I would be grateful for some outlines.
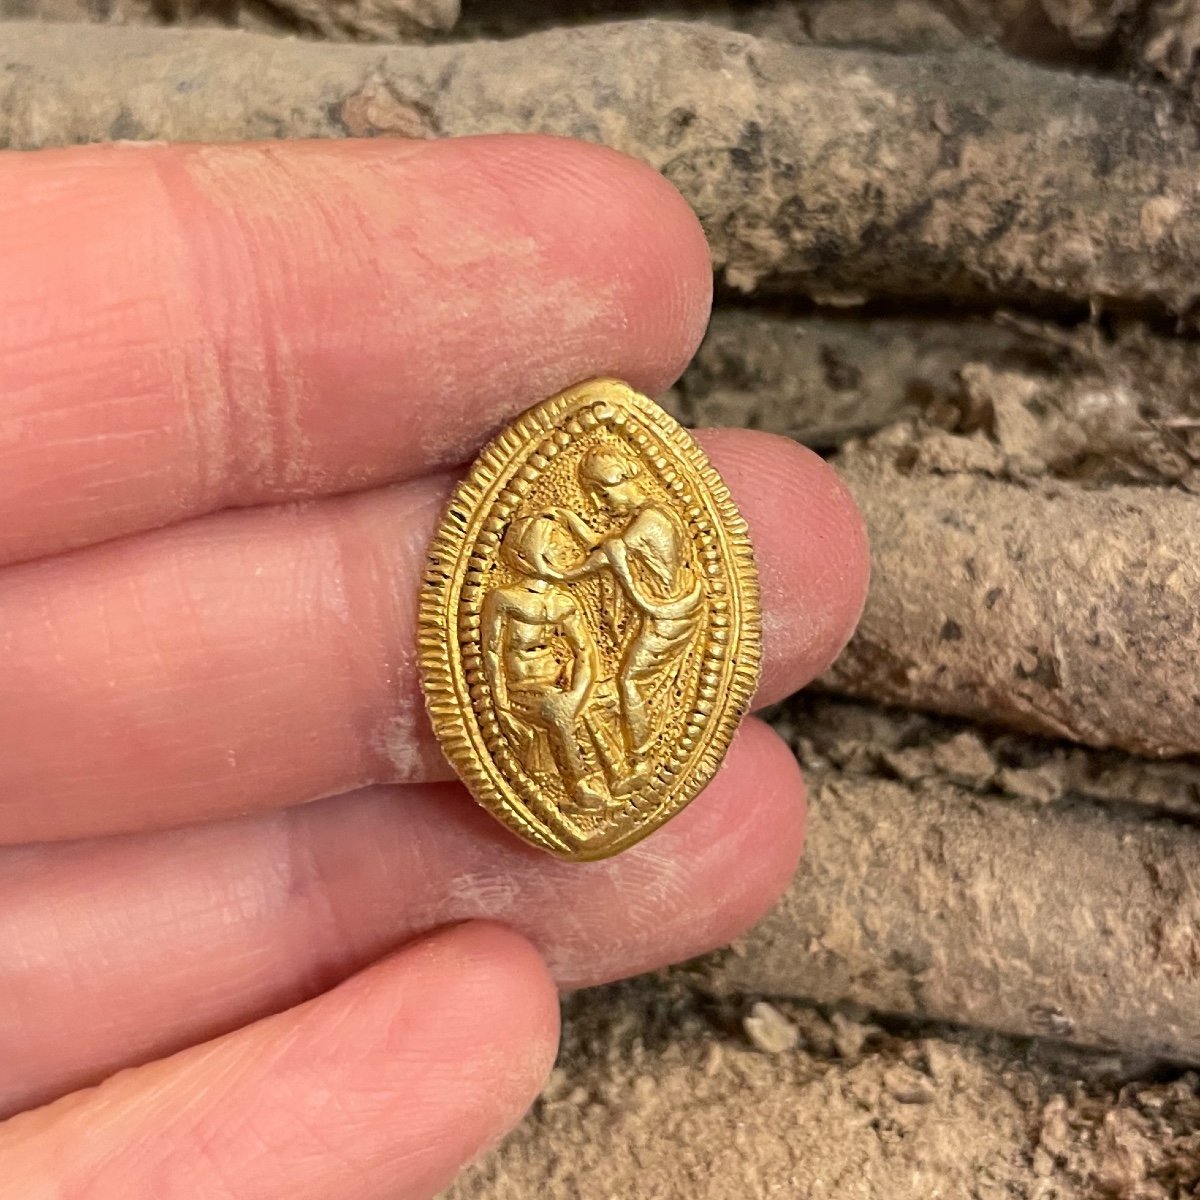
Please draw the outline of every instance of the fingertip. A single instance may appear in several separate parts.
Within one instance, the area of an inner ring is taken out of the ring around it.
[[[532,1052],[525,1057],[535,1081],[534,1096],[556,1055],[560,1029],[559,990],[545,961],[530,939],[510,926],[494,921],[474,918],[443,929],[413,945],[414,952],[423,948],[428,961],[433,960],[459,994],[457,1002],[486,1018],[486,1028],[499,1044],[524,1044]]]
[[[756,798],[751,836],[755,839],[754,856],[758,865],[743,911],[737,915],[742,926],[729,934],[730,939],[747,930],[772,908],[782,892],[789,886],[800,863],[806,841],[807,819],[807,787],[799,764],[791,748],[777,732],[762,720],[750,717],[742,727],[732,768],[745,776],[738,784],[739,790]]]
[[[544,134],[511,134],[459,139],[458,150],[495,186],[504,186],[520,205],[525,222],[537,237],[556,229],[563,235],[557,249],[563,271],[594,278],[594,294],[611,298],[610,327],[621,338],[610,365],[597,363],[594,374],[616,370],[635,387],[651,395],[664,391],[682,372],[704,336],[712,303],[712,268],[708,243],[699,220],[679,191],[660,172],[634,157],[601,145]]]
[[[492,1127],[509,1128],[534,1101],[557,1055],[560,1027],[559,993],[543,957],[527,937],[507,926],[488,920],[471,920],[440,929],[414,942],[398,953],[399,966],[435,1002],[443,1041],[438,1053],[446,1057],[445,1030],[459,1028],[463,1033],[462,1059],[472,1058],[492,1076],[487,1082],[490,1099],[479,1107],[492,1107]],[[406,1027],[402,1035],[411,1042],[411,1031]]]
[[[805,786],[793,755],[779,736],[759,719],[744,721],[720,770],[703,793],[659,831],[610,861],[555,869],[571,875],[559,892],[567,904],[592,895],[589,906],[576,912],[569,923],[558,922],[554,937],[543,946],[558,984],[566,989],[598,984],[684,960],[728,944],[766,913],[793,877],[805,842]]]
[[[375,1138],[394,1125],[391,1161],[404,1164],[408,1187],[401,1195],[428,1196],[448,1185],[459,1169],[491,1148],[521,1120],[543,1087],[557,1054],[559,1034],[559,994],[543,959],[526,937],[500,924],[473,919],[427,933],[327,995],[335,1004],[344,993],[343,1020],[324,1020],[325,1032],[339,1035],[335,1045],[326,1036],[314,1052],[315,1037],[308,1040],[310,1060],[322,1055],[345,1061],[351,1048],[360,1056],[355,1067],[341,1067],[344,1079],[378,1097],[370,1111]],[[378,1124],[382,1102],[390,1121]]]
[[[431,934],[308,1002],[264,1018],[208,1043],[112,1076],[99,1087],[58,1100],[19,1126],[11,1120],[0,1127],[0,1150],[10,1177],[37,1185],[53,1179],[62,1195],[182,1194],[170,1184],[185,1178],[189,1195],[227,1195],[234,1179],[238,1197],[255,1198],[391,1197],[418,1200],[440,1193],[464,1165],[490,1147],[520,1119],[541,1088],[556,1047],[557,999],[537,952],[520,936],[494,925],[471,923]]]
[[[648,164],[606,147],[587,145],[584,156],[590,159],[589,168],[605,178],[612,193],[612,207],[624,206],[622,228],[614,233],[626,245],[630,300],[627,311],[631,330],[643,329],[644,346],[650,350],[644,363],[634,366],[633,387],[654,396],[675,382],[695,354],[705,334],[711,311],[713,291],[712,259],[706,236],[695,212],[674,185]]]
[[[741,843],[736,857],[726,854],[711,870],[713,886],[722,899],[708,936],[714,945],[724,945],[746,932],[772,908],[794,877],[802,856],[806,835],[807,791],[801,770],[790,748],[770,726],[755,717],[743,723],[719,775],[710,786],[711,797],[702,797],[717,810],[714,818],[725,826],[713,836],[718,845],[736,833]]]
[[[871,566],[865,525],[852,495],[834,469],[814,452],[786,437],[747,430],[710,430],[699,436],[749,524],[762,588],[764,671],[756,701],[760,705],[778,700],[810,682],[833,662],[852,634],[863,610]]]
[[[78,147],[0,163],[0,219],[22,229],[20,243],[6,248],[0,291],[0,358],[7,366],[0,486],[0,559],[20,562],[229,507],[274,503],[372,487],[463,462],[512,416],[569,386],[595,376],[620,376],[651,395],[663,391],[683,369],[703,334],[711,298],[711,269],[703,231],[679,193],[649,166],[604,147],[543,136],[494,135],[459,139],[363,139],[129,147]],[[36,331],[23,316],[37,311]]]

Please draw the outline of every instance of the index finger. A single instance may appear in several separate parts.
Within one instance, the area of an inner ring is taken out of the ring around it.
[[[604,148],[548,137],[503,136],[431,142],[303,142],[214,146],[111,146],[0,155],[0,513],[0,563],[49,554],[222,508],[354,490],[459,463],[509,416],[581,378],[613,373],[654,394],[680,372],[702,334],[712,291],[707,247],[698,223],[678,193],[649,167]]]

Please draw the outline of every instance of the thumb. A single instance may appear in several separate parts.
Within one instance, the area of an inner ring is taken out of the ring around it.
[[[4,1193],[32,1200],[77,1196],[100,1200],[147,1196],[162,1200],[418,1200],[432,1196],[516,1122],[536,1095],[555,1054],[559,1018],[555,988],[535,951],[521,936],[496,926],[474,923],[445,930],[409,946],[316,999],[161,1061],[118,1074],[103,1084],[0,1124],[0,1176],[8,1180]]]

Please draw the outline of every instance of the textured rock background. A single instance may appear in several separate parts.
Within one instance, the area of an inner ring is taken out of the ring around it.
[[[567,1004],[567,1034],[560,1061],[540,1102],[522,1128],[498,1151],[450,1190],[450,1200],[524,1200],[537,1195],[587,1200],[704,1198],[730,1200],[776,1196],[809,1200],[1035,1199],[1040,1200],[1156,1200],[1193,1195],[1200,1182],[1200,1106],[1195,1075],[1158,1083],[1130,1080],[1121,1061],[953,1030],[879,1024],[783,999],[772,1004],[775,1023],[792,1029],[797,1045],[785,1052],[756,1045],[736,1007],[700,1005],[681,977],[668,974],[575,998]]]
[[[0,144],[18,148],[123,137],[210,140],[253,137],[370,135],[435,136],[532,129],[605,142],[657,166],[689,197],[706,226],[720,280],[740,292],[786,293],[844,307],[874,298],[1020,303],[1053,310],[1129,309],[1191,321],[1200,287],[1200,200],[1195,193],[1200,147],[1169,97],[1105,78],[1070,75],[970,47],[954,53],[913,55],[794,45],[698,23],[635,21],[550,30],[504,41],[421,46],[340,46],[227,32],[8,25],[0,51],[9,66],[3,92]],[[112,61],[130,63],[129,87],[113,89]],[[1113,130],[1120,129],[1122,153],[1114,153]]]
[[[1200,172],[1197,0],[553,0],[444,0],[0,0],[0,146],[27,148],[120,138],[433,137],[497,130],[545,130],[605,142],[646,159],[674,180],[706,223],[721,302],[699,357],[665,402],[690,423],[740,423],[787,433],[832,456],[856,492],[871,525],[877,572],[861,631],[818,691],[774,713],[811,776],[813,809],[809,859],[782,905],[741,945],[673,973],[570,999],[562,1063],[525,1128],[456,1186],[454,1197],[871,1197],[1185,1198],[1200,1188],[1200,1090],[1200,874]]]

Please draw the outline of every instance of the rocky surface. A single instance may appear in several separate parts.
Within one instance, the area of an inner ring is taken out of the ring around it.
[[[210,140],[289,136],[426,136],[520,130],[550,132],[605,142],[659,167],[689,199],[706,225],[719,279],[733,290],[790,293],[837,306],[855,305],[873,297],[1025,304],[1057,311],[1114,308],[1192,319],[1200,275],[1200,147],[1167,98],[1112,79],[1064,74],[975,49],[956,54],[902,55],[798,46],[691,23],[640,22],[550,30],[515,40],[420,47],[343,47],[222,31],[0,25],[0,146],[42,146],[118,138]]]
[[[1042,744],[1023,763],[1011,738],[990,745],[969,728],[949,730],[907,717],[825,700],[787,705],[774,719],[796,747],[810,779],[809,842],[801,871],[781,903],[738,948],[696,967],[697,985],[718,995],[798,995],[826,1005],[849,1002],[873,1011],[951,1021],[1200,1063],[1200,891],[1200,831],[1195,824],[1197,767],[1184,764],[1160,773],[1158,793],[1139,804],[1117,803],[1080,794],[1070,787],[1070,750]]]
[[[549,0],[534,6],[514,5],[508,0],[464,0],[459,36],[519,36],[534,29],[574,23],[635,17],[652,10],[655,15],[714,23],[791,43],[878,48],[901,54],[953,50],[972,42],[1000,46],[1017,55],[1036,60],[1115,73],[1143,69],[1182,85],[1189,84],[1200,42],[1200,4],[1195,0],[758,0],[665,0],[649,6],[644,0]],[[78,0],[41,0],[60,3]]]
[[[520,1130],[447,1192],[447,1200],[523,1200],[536,1194],[580,1200],[784,1197],[811,1200],[928,1200],[932,1197],[975,1197],[979,1200],[1181,1200],[1200,1184],[1200,1093],[1191,1074],[1152,1084],[1125,1081],[1137,1064],[939,1029],[886,1032],[877,1025],[783,1000],[770,1008],[796,1032],[795,1046],[764,1051],[739,1028],[749,1007],[702,1005],[677,978],[667,975],[638,981],[569,1002],[563,1053],[539,1104]]]
[[[535,30],[573,24],[640,17],[646,14],[727,27],[795,44],[865,47],[908,53],[957,49],[971,42],[996,45],[1034,60],[1110,69],[1115,65],[1142,65],[1177,84],[1187,83],[1200,43],[1200,4],[1195,0],[787,0],[658,0],[546,0],[533,4],[515,4],[510,0],[0,0],[0,18],[116,24],[234,27],[339,40],[390,42],[452,36],[458,39],[520,36]]]
[[[170,25],[239,28],[339,40],[382,41],[422,40],[451,30],[459,17],[459,0],[0,0],[0,18],[35,18],[51,22],[126,25]]]
[[[1003,449],[988,435],[911,438],[903,428],[837,460],[865,514],[872,541],[875,582],[858,633],[828,677],[830,685],[854,695],[1000,722],[1101,747],[1114,746],[1155,757],[1200,752],[1200,692],[1194,666],[1200,655],[1200,561],[1196,554],[1200,498],[1175,490],[1115,486],[1099,489],[1028,476],[1005,477]]]
[[[973,362],[1036,372],[1060,356],[1056,347],[993,319],[969,317],[951,318],[864,317],[830,312],[796,314],[774,310],[727,308],[716,311],[704,342],[681,381],[662,401],[679,419],[692,426],[741,425],[790,436],[818,450],[833,450],[855,437],[872,433],[901,419],[928,414],[959,413],[963,394],[961,372]]]
[[[1175,815],[1184,827],[1200,820],[1200,760],[1193,758],[1153,762],[1121,752],[1093,750],[1068,741],[1022,736],[970,722],[930,716],[912,711],[810,694],[778,706],[772,719],[794,746],[800,760],[815,772],[833,771],[851,776],[896,780],[911,786],[939,780],[970,792],[1039,804],[1071,806],[1076,802],[1090,802],[1101,812],[1133,806],[1153,820],[1156,813]]]
[[[1200,341],[1162,335],[1137,322],[1120,323],[1108,332],[1089,322],[1066,325],[1020,317],[1013,313],[894,315],[718,307],[703,345],[677,387],[665,399],[678,417],[693,425],[739,424],[785,434],[825,452],[853,439],[920,416],[925,430],[958,435],[984,434],[997,448],[997,472],[1007,478],[1046,476],[1088,483],[1164,483],[1200,493]]]

